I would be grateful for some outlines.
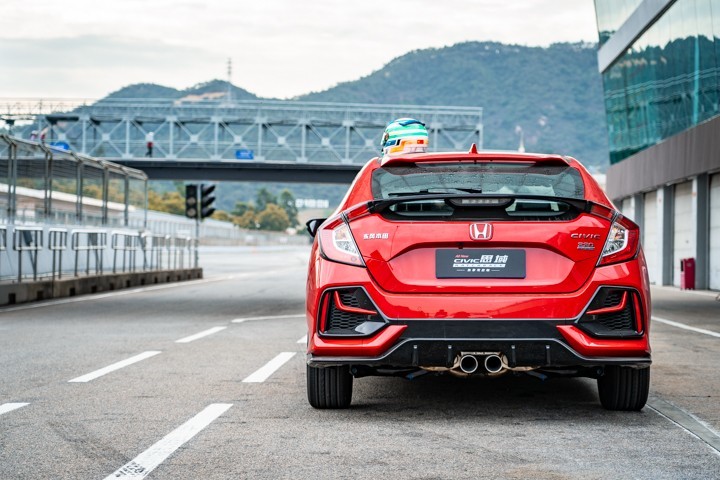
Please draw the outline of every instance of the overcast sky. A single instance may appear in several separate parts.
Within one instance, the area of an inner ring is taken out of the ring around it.
[[[233,83],[260,96],[286,98],[331,87],[340,82],[354,80],[375,71],[394,58],[415,49],[446,46],[465,41],[496,41],[535,46],[567,41],[597,41],[593,0],[309,0],[234,0],[113,0],[4,0],[0,22],[0,97],[50,97],[97,98],[132,83],[147,82],[182,88],[215,78],[226,79],[226,58],[233,58]]]

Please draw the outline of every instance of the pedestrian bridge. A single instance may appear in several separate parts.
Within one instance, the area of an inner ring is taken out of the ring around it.
[[[286,101],[230,101],[126,100],[76,101],[0,100],[0,116],[5,120],[32,119],[33,124],[15,128],[14,134],[29,139],[33,132],[47,142],[87,155],[143,169],[153,179],[266,180],[327,181],[347,181],[369,159],[378,154],[380,137],[387,123],[395,118],[410,117],[421,119],[428,127],[431,151],[465,150],[473,143],[483,146],[483,109],[474,107],[347,104]],[[284,179],[277,178],[283,169],[287,172]],[[152,152],[148,148],[148,141],[153,141]]]

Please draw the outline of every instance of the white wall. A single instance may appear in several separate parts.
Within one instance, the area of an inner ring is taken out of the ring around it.
[[[661,284],[661,272],[659,271],[658,258],[659,253],[658,250],[660,244],[658,222],[658,203],[657,192],[650,192],[645,194],[644,199],[644,223],[642,231],[643,233],[643,247],[647,262],[650,282],[654,284]]]
[[[673,285],[680,286],[680,259],[691,257],[695,256],[696,249],[694,232],[696,227],[695,222],[693,206],[693,182],[685,182],[680,184],[675,185],[674,191],[673,224]]]
[[[711,176],[710,187],[710,197],[709,248],[710,252],[709,257],[709,288],[715,290],[720,290],[720,173]]]
[[[621,211],[623,215],[631,220],[635,221],[635,201],[634,197],[629,197],[622,200]]]

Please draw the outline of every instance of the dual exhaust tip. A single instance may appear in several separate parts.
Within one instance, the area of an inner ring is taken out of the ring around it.
[[[504,368],[502,360],[499,355],[493,354],[481,356],[478,356],[470,354],[465,354],[460,359],[459,368],[463,373],[470,374],[476,373],[480,366],[480,359],[482,359],[484,368],[487,373],[493,374],[501,372]]]

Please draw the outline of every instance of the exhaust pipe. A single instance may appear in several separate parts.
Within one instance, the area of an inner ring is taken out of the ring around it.
[[[499,372],[503,370],[503,366],[502,359],[497,355],[492,355],[486,356],[484,362],[484,366],[488,373],[494,374]]]
[[[463,373],[470,374],[475,373],[479,367],[479,363],[476,357],[472,355],[463,355],[460,360],[460,369]]]

